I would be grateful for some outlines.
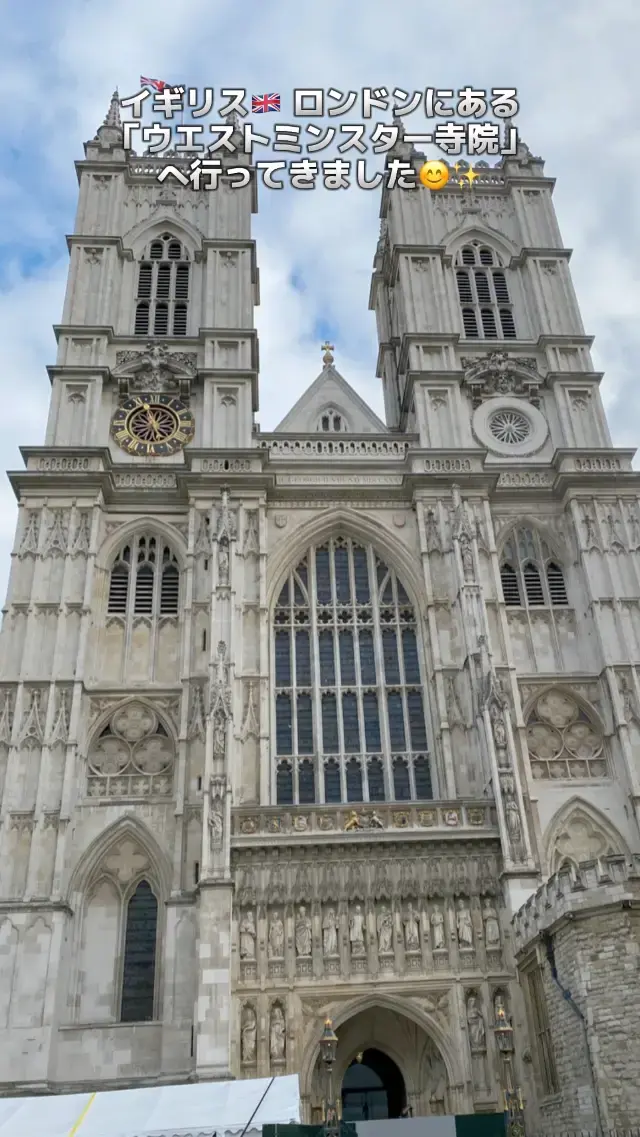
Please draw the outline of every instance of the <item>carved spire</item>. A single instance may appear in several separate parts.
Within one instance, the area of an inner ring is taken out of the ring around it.
[[[333,364],[334,360],[333,351],[335,346],[326,341],[321,346],[321,350],[324,352],[323,357],[323,362],[324,368],[328,368]]]
[[[123,142],[123,132],[120,111],[119,91],[116,89],[113,93],[110,102],[109,108],[102,125],[99,128],[96,135],[96,140],[101,143],[103,147],[109,148],[121,146]]]
[[[112,95],[109,108],[103,124],[104,126],[114,128],[121,128],[120,105],[118,88],[116,88]]]

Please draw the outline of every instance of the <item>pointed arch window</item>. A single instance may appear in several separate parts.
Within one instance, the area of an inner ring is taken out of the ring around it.
[[[503,548],[500,569],[503,598],[506,605],[510,607],[545,608],[568,607],[568,597],[563,569],[538,531],[531,527],[522,526],[514,530]]]
[[[188,304],[190,296],[190,266],[188,253],[182,244],[168,232],[151,243],[138,267],[138,272],[134,332],[135,336],[180,337],[187,335],[188,313]]]
[[[154,1019],[156,956],[158,913],[157,899],[150,885],[146,880],[141,880],[126,905],[126,917],[121,996],[119,1017],[121,1022],[144,1022]]]
[[[327,407],[320,414],[316,422],[316,431],[324,433],[336,433],[347,432],[349,428],[346,420],[342,412],[332,407]]]
[[[180,577],[177,559],[170,546],[152,535],[141,534],[135,536],[120,549],[111,569],[107,607],[108,614],[122,617],[129,622],[138,616],[146,616],[152,619],[179,615]]]
[[[310,802],[329,803],[428,800],[433,797],[432,767],[428,748],[426,711],[419,656],[418,629],[415,613],[402,584],[370,547],[340,536],[308,552],[282,588],[273,616],[275,754],[276,758],[275,787],[278,804]]]
[[[455,274],[465,338],[492,340],[497,339],[516,339],[516,329],[506,273],[496,252],[479,241],[473,241],[462,249],[456,258]]]

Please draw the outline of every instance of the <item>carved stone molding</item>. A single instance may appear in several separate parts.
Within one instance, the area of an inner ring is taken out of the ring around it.
[[[484,400],[497,396],[510,396],[527,400],[535,406],[539,406],[539,394],[544,385],[545,380],[539,373],[536,360],[532,357],[509,356],[508,352],[491,352],[484,356],[476,357],[462,357],[461,362],[464,372],[463,387],[470,393],[474,407],[479,407]]]

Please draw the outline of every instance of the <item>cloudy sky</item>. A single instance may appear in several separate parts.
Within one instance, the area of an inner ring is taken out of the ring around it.
[[[134,94],[140,74],[201,87],[245,87],[254,93],[279,91],[288,110],[293,87],[335,87],[342,90],[381,85],[406,89],[517,86],[521,104],[518,126],[533,152],[546,158],[546,173],[558,179],[555,201],[565,245],[575,250],[571,265],[587,331],[596,336],[595,365],[607,373],[603,391],[616,445],[631,446],[640,441],[640,390],[635,368],[640,352],[640,285],[638,244],[640,215],[639,89],[636,81],[640,23],[639,0],[517,0],[445,0],[420,0],[325,2],[317,8],[287,0],[240,6],[224,0],[182,0],[179,11],[165,0],[31,0],[27,6],[0,0],[0,83],[4,110],[0,132],[0,345],[4,414],[0,423],[0,468],[22,468],[18,444],[42,444],[50,389],[45,366],[56,358],[52,324],[60,320],[68,260],[64,236],[72,229],[77,190],[73,163],[104,117],[113,87]],[[327,334],[336,346],[336,365],[380,414],[383,402],[375,375],[376,341],[374,319],[367,306],[371,264],[378,232],[379,195],[354,189],[346,192],[263,192],[254,226],[261,274],[261,305],[256,314],[261,354],[261,428],[271,430],[321,368],[320,342]],[[0,492],[0,590],[4,596],[7,561],[16,520],[12,490],[4,483]]]

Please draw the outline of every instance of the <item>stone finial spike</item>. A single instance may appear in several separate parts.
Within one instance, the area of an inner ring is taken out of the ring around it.
[[[325,368],[331,366],[334,361],[334,357],[332,353],[335,347],[326,340],[321,346],[321,350],[324,352],[323,357],[323,363]]]
[[[119,92],[117,88],[113,92],[111,99],[109,109],[103,123],[104,126],[114,128],[121,128],[122,124],[121,122],[120,109]]]

